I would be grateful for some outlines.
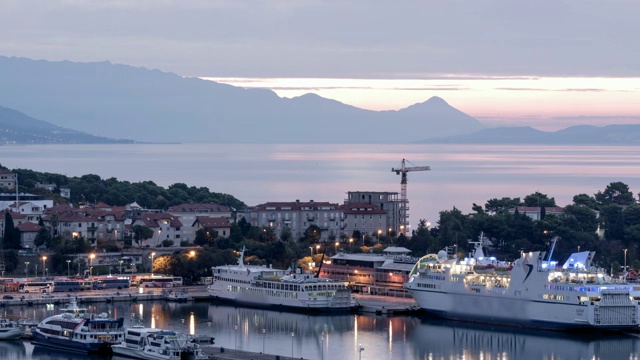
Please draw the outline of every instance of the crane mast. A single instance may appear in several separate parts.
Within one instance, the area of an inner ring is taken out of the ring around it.
[[[430,166],[406,166],[406,159],[403,158],[401,164],[400,168],[392,168],[391,171],[396,173],[397,175],[401,175],[401,195],[399,211],[400,213],[400,233],[404,233],[408,228],[408,214],[409,206],[408,208],[407,187],[407,173],[413,171],[426,171],[430,170]]]

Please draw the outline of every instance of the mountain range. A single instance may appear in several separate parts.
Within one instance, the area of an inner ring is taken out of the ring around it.
[[[289,99],[278,97],[273,91],[261,89],[247,89],[196,78],[187,78],[171,73],[103,62],[89,63],[59,62],[0,56],[0,105],[22,112],[32,117],[64,127],[112,138],[122,138],[148,142],[217,143],[406,143],[436,136],[448,136],[472,133],[484,127],[479,121],[455,109],[438,97],[397,111],[369,111],[311,94]]]
[[[64,61],[57,62],[0,56],[0,143],[129,143],[134,142],[177,143],[376,143],[547,144],[602,144],[631,145],[640,144],[640,125],[576,126],[553,132],[543,132],[530,127],[511,127],[489,128],[476,119],[454,108],[438,97],[395,111],[374,111],[362,109],[313,94],[288,99],[279,97],[271,90],[242,88],[198,78],[183,77],[176,74],[105,62],[83,63]]]

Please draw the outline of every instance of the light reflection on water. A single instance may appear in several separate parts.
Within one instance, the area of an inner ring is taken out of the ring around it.
[[[111,315],[125,317],[125,327],[139,323],[183,332],[216,337],[216,346],[273,354],[309,359],[358,359],[358,344],[363,345],[362,359],[390,360],[394,359],[530,359],[639,359],[640,341],[636,335],[583,334],[534,331],[466,324],[412,316],[383,317],[347,314],[333,315],[310,315],[217,305],[204,302],[181,304],[162,302],[123,303],[87,305],[95,312],[105,312]],[[0,342],[0,359],[86,359],[86,356],[36,347],[27,342]],[[31,314],[37,320],[56,312],[37,307],[6,307],[3,312],[10,315]]]

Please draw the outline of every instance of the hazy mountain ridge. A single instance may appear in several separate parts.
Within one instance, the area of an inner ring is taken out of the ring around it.
[[[609,125],[601,127],[589,125],[577,125],[553,132],[545,132],[529,127],[511,127],[487,128],[471,134],[422,140],[418,143],[447,143],[470,144],[529,144],[580,145],[640,145],[640,125]]]
[[[133,141],[127,140],[119,140],[96,136],[81,132],[57,126],[41,120],[35,119],[17,111],[0,106],[0,144],[57,144],[118,143],[133,143]]]
[[[310,94],[290,99],[278,97],[273,91],[260,89],[246,89],[195,78],[185,78],[171,73],[103,62],[94,63],[54,62],[0,56],[0,99],[3,105],[63,127],[114,138],[127,138],[151,142],[257,143],[406,143],[437,136],[441,137],[471,133],[484,127],[479,121],[455,109],[438,97],[398,111],[372,111],[362,109]]]

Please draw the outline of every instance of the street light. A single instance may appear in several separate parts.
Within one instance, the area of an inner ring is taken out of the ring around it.
[[[626,271],[627,266],[626,266],[627,250],[625,247],[624,252],[624,270]]]
[[[43,277],[47,276],[45,274],[45,263],[47,259],[47,256],[43,256],[42,258],[43,266],[42,268],[43,272]]]
[[[263,328],[262,331],[263,337],[263,341],[262,354],[266,353],[265,352],[265,345],[266,329]]]
[[[361,344],[357,345],[359,346],[358,353],[359,351],[359,360],[363,359],[362,358],[362,351],[364,351],[365,350],[363,346]]]
[[[119,263],[120,264],[119,271],[121,275],[122,273],[122,268],[123,260],[120,260]]]
[[[308,247],[310,248],[310,256],[313,256],[313,246]]]
[[[335,243],[336,254],[337,254],[339,245],[339,243],[337,240]]]
[[[68,267],[68,277],[70,277],[70,264],[71,260],[66,260]]]
[[[191,258],[195,257],[196,253],[194,250],[191,250],[189,253],[189,257],[191,257]]]
[[[156,254],[157,253],[153,252],[150,254],[151,260],[151,276],[153,276],[153,261],[154,257]]]
[[[94,259],[96,255],[93,253],[92,252],[89,256],[90,262],[90,278],[92,278],[92,269],[93,259]]]
[[[28,269],[30,262],[26,261],[28,262],[25,262],[25,276],[26,278],[30,277],[28,275]]]
[[[237,331],[238,327],[236,324],[234,327],[234,350],[237,350]]]
[[[293,359],[293,355],[294,339],[294,332],[291,332],[292,345],[291,346],[291,356]]]

